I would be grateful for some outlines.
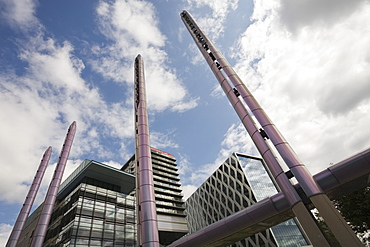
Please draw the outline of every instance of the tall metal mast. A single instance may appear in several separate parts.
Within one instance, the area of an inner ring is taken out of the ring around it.
[[[47,166],[51,156],[52,148],[48,147],[44,154],[37,171],[32,184],[27,195],[24,203],[18,216],[14,226],[7,243],[5,247],[14,247],[17,245],[19,238],[31,209],[37,194]]]
[[[154,189],[153,174],[151,154],[147,111],[146,102],[146,93],[143,61],[140,54],[135,58],[134,71],[134,96],[135,118],[135,140],[136,148],[135,152],[136,166],[136,192],[138,224],[137,239],[138,237],[138,246],[149,247],[155,247],[159,246],[159,238]]]
[[[67,133],[54,173],[49,187],[47,192],[40,216],[38,220],[36,228],[34,232],[33,237],[31,244],[31,247],[41,247],[44,241],[46,235],[47,229],[51,216],[53,208],[61,181],[72,144],[76,130],[76,122],[73,122],[70,126]]]
[[[328,244],[312,219],[299,196],[292,186],[287,175],[283,170],[269,146],[268,138],[272,142],[290,170],[290,174],[294,176],[300,184],[306,195],[310,199],[332,231],[339,242],[344,246],[363,246],[359,240],[321,189],[295,153],[289,144],[275,126],[250,92],[227,61],[208,38],[202,31],[188,12],[184,11],[181,14],[181,18],[198,47],[237,113],[272,173],[291,206],[293,211],[301,223],[304,229],[313,243],[322,246],[328,246]],[[247,107],[256,118],[258,123],[263,127],[259,129],[247,109]]]

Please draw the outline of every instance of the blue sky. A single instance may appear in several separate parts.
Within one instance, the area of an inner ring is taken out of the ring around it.
[[[133,153],[133,62],[138,53],[144,58],[152,146],[174,154],[178,161],[184,192],[186,197],[198,186],[234,151],[258,155],[251,141],[182,23],[179,14],[184,9],[188,10],[205,32],[230,62],[312,173],[320,171],[328,166],[370,146],[369,110],[370,96],[370,31],[370,1],[303,0],[298,2],[290,0],[262,1],[224,0],[166,0],[148,1],[128,0],[72,1],[0,0],[0,167],[0,245],[5,243],[35,173],[43,153],[50,144],[54,151],[35,204],[42,202],[49,183],[68,127],[73,121],[77,121],[77,132],[64,176],[69,174],[85,159],[93,159],[119,168]]]

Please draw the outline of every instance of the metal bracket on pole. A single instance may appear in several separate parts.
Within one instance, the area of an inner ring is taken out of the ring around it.
[[[269,139],[269,138],[266,132],[265,133],[265,129],[264,131],[261,127],[259,130],[259,131],[261,135],[264,139]]]

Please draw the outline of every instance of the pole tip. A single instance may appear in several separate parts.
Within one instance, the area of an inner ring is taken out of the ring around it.
[[[141,60],[143,60],[141,55],[139,53],[135,59],[135,64],[138,64],[144,62]]]
[[[50,145],[44,153],[44,157],[48,157],[49,155],[49,158],[52,152],[52,148]]]
[[[73,130],[71,129],[75,130],[76,128],[76,121],[73,121],[69,128],[69,130]]]

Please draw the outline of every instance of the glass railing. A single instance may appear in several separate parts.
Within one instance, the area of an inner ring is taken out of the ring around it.
[[[172,188],[179,191],[183,191],[181,189],[181,187],[172,185],[166,183],[162,183],[160,182],[154,181],[154,184],[157,185],[169,188]]]
[[[165,162],[154,159],[152,159],[152,163],[154,164],[158,164],[168,167],[169,169],[177,171],[178,169],[176,166],[176,164],[171,165]]]
[[[179,179],[176,175],[175,175],[164,172],[162,172],[158,170],[154,170],[153,173],[156,174],[162,175],[167,177],[171,177],[170,178],[175,180],[176,179],[180,180]]]
[[[156,201],[156,204],[159,205],[173,207],[180,208],[184,210],[185,208],[184,204],[170,202],[160,201]]]
[[[169,200],[183,202],[182,198],[178,198],[176,197],[170,196],[159,194],[155,194],[156,199],[157,198]]]
[[[173,183],[178,185],[181,186],[181,183],[177,180],[166,178],[161,176],[153,175],[153,179],[154,178],[164,181],[163,180],[167,182]]]
[[[171,190],[168,190],[160,188],[155,187],[154,190],[157,191],[163,192],[166,193],[175,195],[179,196],[183,196],[181,193],[175,192]]]
[[[157,212],[169,213],[181,215],[185,215],[184,211],[182,210],[167,209],[165,208],[157,208]]]
[[[178,173],[175,171],[161,166],[153,164],[153,166],[152,164],[153,168],[160,169],[160,170],[168,172],[174,175],[177,175],[178,177]]]

